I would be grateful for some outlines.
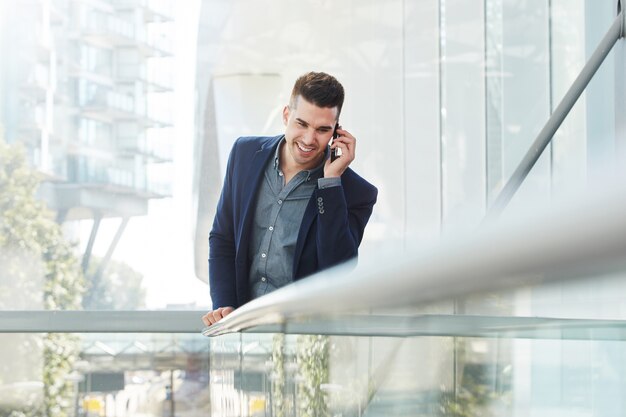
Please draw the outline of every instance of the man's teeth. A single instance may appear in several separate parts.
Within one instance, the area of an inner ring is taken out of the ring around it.
[[[297,146],[298,144],[299,149],[303,151],[304,152],[309,152],[313,150],[313,148],[307,148],[302,146],[302,145],[298,143]]]

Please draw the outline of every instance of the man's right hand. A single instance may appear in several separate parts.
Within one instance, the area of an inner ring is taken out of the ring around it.
[[[217,309],[210,311],[203,316],[202,320],[207,327],[217,322],[235,310],[233,307],[221,307]]]

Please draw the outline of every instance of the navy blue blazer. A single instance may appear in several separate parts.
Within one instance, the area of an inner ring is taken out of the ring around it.
[[[214,309],[229,306],[237,308],[250,300],[248,247],[254,214],[256,197],[266,164],[273,155],[283,135],[272,137],[241,137],[234,144],[230,154],[223,186],[209,240],[209,275],[210,291]],[[316,188],[308,204],[300,227],[295,250],[292,279],[296,280],[345,261],[357,256],[363,234],[377,198],[377,189],[349,168],[341,176],[341,186],[322,189]]]

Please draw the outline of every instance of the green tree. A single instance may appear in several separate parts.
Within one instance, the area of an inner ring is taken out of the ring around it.
[[[305,417],[329,417],[328,398],[327,392],[322,390],[322,384],[329,383],[330,353],[330,337],[325,335],[300,335],[297,339],[297,359],[299,374],[302,379],[298,387],[298,401],[299,415]]]
[[[92,257],[87,273],[86,291],[84,295],[82,305],[85,310],[133,310],[145,308],[146,290],[142,285],[143,275],[126,264],[122,262],[110,260],[99,279],[91,279],[97,272],[102,260],[98,258]]]
[[[27,297],[34,298],[43,297],[42,308],[49,310],[63,310],[80,309],[84,283],[79,261],[74,252],[75,248],[66,241],[61,228],[53,219],[53,213],[35,196],[41,180],[41,176],[27,165],[23,148],[17,145],[8,145],[0,138],[0,252],[10,255],[2,259],[2,272],[17,279],[28,281],[30,277],[23,271],[30,271],[33,262],[41,266],[43,277],[43,288],[34,286],[27,282],[18,282],[19,291],[28,290]],[[64,417],[72,414],[73,385],[67,378],[79,353],[79,344],[76,336],[64,334],[48,334],[43,337],[43,413],[49,417]],[[10,308],[24,308],[11,303]]]

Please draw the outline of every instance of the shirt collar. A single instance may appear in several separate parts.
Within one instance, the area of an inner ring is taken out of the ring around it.
[[[307,176],[306,180],[308,181],[312,178],[320,178],[325,163],[328,156],[329,149],[328,145],[325,150],[323,159],[319,165],[310,170],[304,170],[299,172],[306,172]],[[286,141],[284,134],[279,142],[274,155],[274,169],[278,172],[280,172],[280,151],[282,147]]]

